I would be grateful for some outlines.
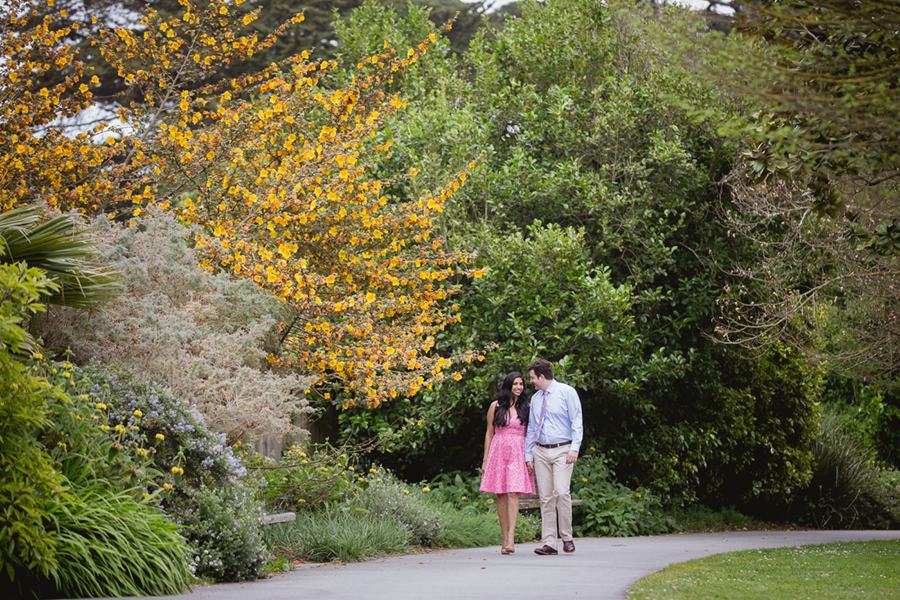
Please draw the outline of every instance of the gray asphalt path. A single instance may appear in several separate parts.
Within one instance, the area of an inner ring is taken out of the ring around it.
[[[576,552],[570,555],[540,556],[533,553],[536,544],[519,545],[514,555],[500,555],[499,547],[434,551],[423,554],[391,557],[353,564],[300,565],[296,571],[276,575],[268,579],[253,582],[196,587],[190,597],[197,600],[351,600],[443,599],[465,600],[509,598],[519,600],[548,600],[552,598],[589,598],[599,600],[623,600],[630,587],[640,579],[669,565],[719,553],[761,548],[809,545],[841,541],[900,540],[900,531],[778,531],[687,534],[632,538],[576,538]]]

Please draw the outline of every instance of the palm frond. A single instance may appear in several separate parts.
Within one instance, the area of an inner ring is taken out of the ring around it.
[[[59,289],[46,298],[46,303],[89,309],[114,300],[122,293],[121,277],[118,272],[100,265],[95,248],[91,228],[80,228],[76,215],[59,215],[44,221],[43,209],[39,206],[28,206],[0,214],[0,262],[7,264],[21,262],[44,271],[48,277],[59,285]]]

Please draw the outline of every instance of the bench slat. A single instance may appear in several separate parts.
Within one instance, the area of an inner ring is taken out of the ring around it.
[[[262,524],[265,525],[288,522],[296,520],[296,514],[293,512],[286,512],[284,513],[280,513],[268,515],[264,515],[262,519]]]

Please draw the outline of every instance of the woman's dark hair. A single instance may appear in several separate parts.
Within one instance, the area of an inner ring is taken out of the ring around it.
[[[524,385],[525,380],[519,372],[511,372],[505,378],[502,383],[498,392],[497,399],[498,406],[495,410],[493,425],[499,427],[507,426],[509,421],[508,413],[514,398],[512,391],[513,384],[517,378],[522,379]],[[526,397],[524,390],[517,400],[515,405],[515,409],[521,424],[527,427],[529,416],[530,404]]]

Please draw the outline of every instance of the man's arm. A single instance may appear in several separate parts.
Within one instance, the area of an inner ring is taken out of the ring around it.
[[[571,436],[572,442],[566,460],[567,465],[575,462],[578,456],[583,438],[583,416],[581,402],[576,390],[570,387],[566,398],[571,424]]]
[[[534,436],[535,430],[535,417],[534,402],[533,400],[529,409],[529,419],[526,434],[524,459],[526,463],[533,463],[533,450],[536,441]]]

